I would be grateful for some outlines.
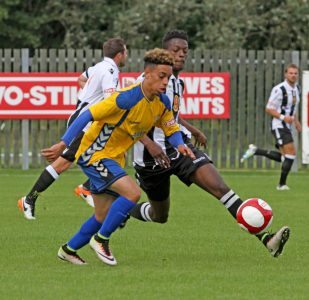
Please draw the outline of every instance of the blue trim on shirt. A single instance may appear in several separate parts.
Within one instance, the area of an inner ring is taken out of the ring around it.
[[[181,131],[176,131],[178,132],[174,132],[171,136],[167,137],[168,142],[175,148],[176,148],[176,150],[179,145],[183,145],[185,144],[182,136]]]
[[[169,99],[167,95],[165,94],[160,94],[160,100],[164,103],[165,107],[169,110],[171,110],[171,104]]]
[[[131,110],[127,110],[116,125],[117,127],[121,125],[124,121],[128,115],[130,111]]]
[[[88,109],[75,119],[74,121],[66,131],[64,135],[63,135],[61,139],[66,145],[66,146],[70,145],[73,140],[83,129],[88,123],[88,122],[93,121],[93,117],[89,109]]]
[[[141,87],[142,86],[138,85],[129,90],[123,91],[120,92],[116,99],[116,103],[119,108],[122,109],[128,110],[132,108],[134,106],[141,100],[145,97],[144,96],[142,92]]]

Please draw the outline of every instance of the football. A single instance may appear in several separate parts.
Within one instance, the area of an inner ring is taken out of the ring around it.
[[[238,208],[236,216],[237,221],[241,228],[247,231],[252,234],[258,234],[266,230],[271,224],[273,219],[273,215],[272,210],[268,203],[262,199],[256,198],[251,198],[244,201],[242,205]]]

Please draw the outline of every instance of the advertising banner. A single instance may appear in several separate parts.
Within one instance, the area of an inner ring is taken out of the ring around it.
[[[67,119],[74,110],[77,102],[79,89],[77,79],[80,73],[0,73],[0,119]],[[183,118],[198,119],[226,119],[230,117],[230,73],[181,73],[180,77],[184,80],[185,88],[184,97],[179,100],[176,96],[173,100],[181,102],[173,105],[180,105],[180,113]],[[134,82],[140,73],[120,73],[120,85],[124,86]]]

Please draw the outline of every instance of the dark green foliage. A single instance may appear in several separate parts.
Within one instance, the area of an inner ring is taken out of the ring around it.
[[[309,18],[309,4],[307,0],[242,0],[218,1],[194,0],[180,1],[126,0],[118,1],[102,0],[98,1],[86,0],[79,1],[75,0],[66,1],[54,0],[2,0],[0,6],[0,48],[18,48],[25,47],[58,48],[62,47],[71,48],[100,48],[103,41],[112,36],[121,36],[127,40],[129,45],[134,48],[150,48],[161,45],[161,39],[165,31],[177,28],[186,30],[189,34],[191,48],[225,49],[236,48],[259,49],[286,49],[304,50],[309,48],[308,30]]]

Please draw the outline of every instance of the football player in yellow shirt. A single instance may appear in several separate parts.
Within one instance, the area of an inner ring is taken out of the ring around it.
[[[94,249],[100,260],[109,265],[117,265],[116,260],[109,248],[109,239],[111,235],[125,219],[128,213],[140,199],[141,191],[134,179],[128,176],[123,168],[125,161],[125,153],[134,143],[140,139],[154,126],[161,128],[171,144],[182,154],[195,160],[193,152],[184,143],[179,127],[173,116],[170,102],[165,93],[169,78],[172,73],[173,57],[168,51],[156,48],[146,53],[144,58],[145,66],[145,80],[141,83],[123,89],[91,107],[76,119],[63,136],[61,142],[56,145],[60,150],[69,145],[89,121],[94,121],[85,134],[75,157],[77,162],[91,181],[91,191],[94,197],[95,209],[95,214],[85,222],[77,233],[64,245],[58,250],[58,257],[75,264],[85,264],[84,260],[75,252],[90,241],[90,246]],[[108,193],[116,197],[108,212],[102,196],[103,193]]]

